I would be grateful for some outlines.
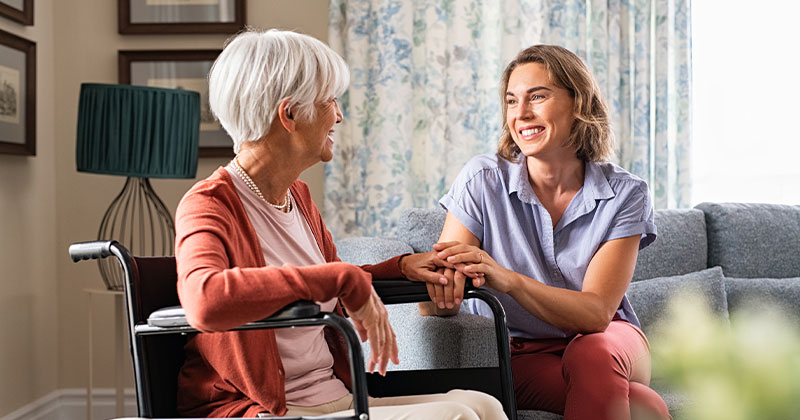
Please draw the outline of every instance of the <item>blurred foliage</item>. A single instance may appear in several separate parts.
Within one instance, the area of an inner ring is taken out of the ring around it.
[[[732,312],[729,321],[715,316],[701,299],[686,295],[673,298],[668,313],[652,335],[654,377],[662,378],[675,390],[686,394],[691,402],[681,411],[685,418],[695,420],[771,420],[800,419],[800,333],[782,314],[767,303]]]

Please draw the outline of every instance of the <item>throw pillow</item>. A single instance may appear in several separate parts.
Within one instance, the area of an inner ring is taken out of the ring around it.
[[[708,269],[683,275],[648,279],[631,283],[626,294],[640,322],[643,331],[647,334],[653,333],[656,323],[665,315],[670,298],[680,293],[689,293],[701,295],[706,299],[712,312],[727,320],[728,313],[727,300],[721,267],[714,267]]]
[[[737,310],[744,308],[755,310],[761,308],[774,307],[784,314],[791,323],[800,328],[800,278],[725,278],[729,309],[732,313]]]

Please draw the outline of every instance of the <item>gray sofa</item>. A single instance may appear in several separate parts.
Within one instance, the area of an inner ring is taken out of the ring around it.
[[[703,203],[691,209],[657,210],[654,214],[659,236],[655,242],[640,252],[628,297],[641,322],[645,333],[652,332],[653,324],[663,314],[667,299],[678,290],[704,294],[715,312],[726,319],[729,312],[743,305],[769,300],[769,304],[782,306],[791,319],[800,326],[800,206],[727,203]],[[390,318],[398,335],[401,363],[392,370],[438,369],[460,367],[497,366],[493,327],[488,319],[463,312],[456,316],[445,318],[419,316],[415,304],[389,306]],[[380,238],[345,238],[337,241],[339,255],[345,261],[358,264],[373,263],[401,253],[429,251],[438,238],[444,219],[444,211],[440,209],[408,209],[401,214],[392,237]],[[692,403],[691,396],[681,395],[665,388],[658,378],[653,378],[652,386],[663,396],[675,418],[681,418],[681,407]],[[562,419],[560,415],[539,411],[519,410],[518,415],[521,420],[539,420]],[[446,353],[430,349],[449,349]]]

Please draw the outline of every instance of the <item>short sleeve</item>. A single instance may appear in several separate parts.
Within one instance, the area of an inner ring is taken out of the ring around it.
[[[654,221],[654,213],[650,196],[646,184],[642,181],[626,180],[621,183],[622,191],[618,191],[615,199],[620,200],[621,204],[617,209],[604,238],[603,242],[639,234],[641,237],[639,246],[640,250],[646,247],[655,240],[657,231]]]
[[[463,224],[480,242],[483,242],[483,218],[482,197],[485,184],[482,179],[483,169],[475,166],[475,160],[473,159],[464,167],[456,178],[450,189],[443,197],[440,201],[440,205],[455,216],[457,220]]]

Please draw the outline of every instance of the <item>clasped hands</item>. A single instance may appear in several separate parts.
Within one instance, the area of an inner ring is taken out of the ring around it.
[[[467,278],[472,278],[473,286],[480,287],[484,285],[493,286],[492,282],[501,267],[484,251],[477,247],[456,242],[440,242],[433,246],[434,250],[426,253],[410,254],[400,259],[400,268],[403,275],[410,280],[425,282],[432,302],[440,308],[456,308],[463,301],[464,287]],[[364,305],[357,310],[349,312],[362,341],[369,340],[371,353],[368,363],[368,371],[373,372],[376,368],[381,375],[385,375],[388,362],[399,363],[398,350],[395,334],[388,320],[388,313],[373,287],[370,297]]]
[[[440,242],[433,245],[434,250],[427,253],[410,255],[402,260],[408,262],[402,267],[403,273],[409,280],[426,282],[427,289],[432,302],[441,309],[452,309],[458,307],[463,300],[464,288],[467,278],[471,278],[474,287],[488,286],[493,288],[499,273],[503,268],[489,255],[479,247],[454,241],[450,242]]]

